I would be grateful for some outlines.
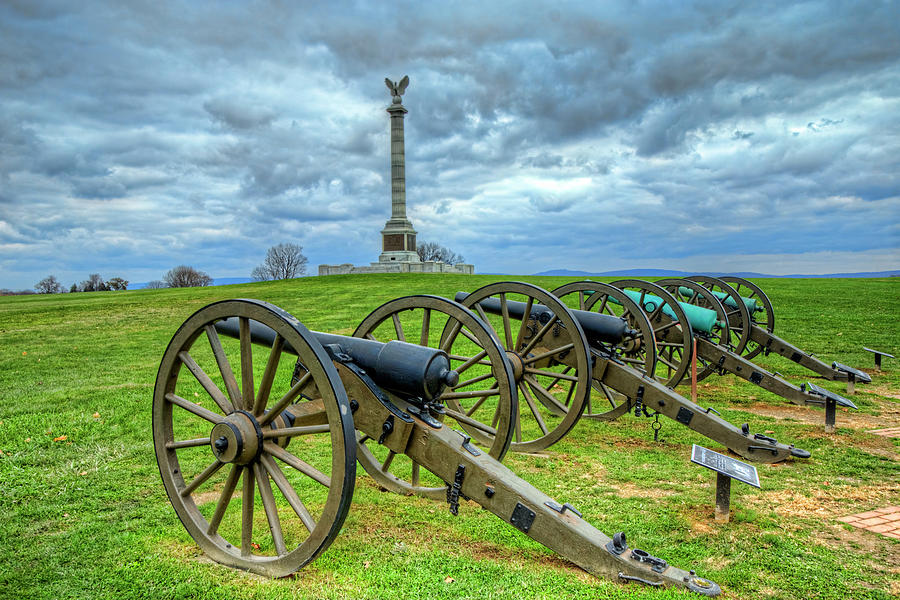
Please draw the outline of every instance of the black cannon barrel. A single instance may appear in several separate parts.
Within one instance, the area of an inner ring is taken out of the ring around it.
[[[451,370],[449,358],[444,351],[398,341],[383,342],[312,331],[313,335],[324,346],[339,346],[341,351],[351,357],[356,364],[363,368],[376,383],[383,388],[409,398],[415,397],[430,400],[439,397],[446,387],[457,385],[459,374]],[[251,343],[271,346],[275,337],[275,330],[255,321],[249,321]],[[228,337],[239,338],[239,320],[233,317],[216,322],[215,327],[218,332]],[[284,351],[295,355],[298,353],[285,342]]]
[[[630,331],[625,321],[619,317],[586,311],[570,309],[579,322],[590,344],[596,346],[600,342],[619,344]],[[501,302],[496,298],[486,298],[478,302],[487,313],[502,315]],[[527,304],[523,302],[508,300],[507,306],[510,317],[522,320]],[[551,309],[541,304],[534,304],[531,308],[531,314],[541,322],[546,322],[552,315]],[[459,291],[455,296],[456,302],[463,302],[469,294]]]

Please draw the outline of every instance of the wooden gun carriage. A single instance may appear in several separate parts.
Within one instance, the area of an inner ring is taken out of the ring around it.
[[[794,348],[770,332],[774,325],[774,309],[759,287],[738,278],[728,278],[743,290],[753,286],[752,295],[743,296],[725,280],[702,276],[683,279],[665,279],[650,283],[632,279],[611,284],[625,289],[629,296],[640,304],[655,323],[664,325],[656,328],[657,343],[665,347],[672,371],[669,384],[675,386],[684,378],[693,356],[692,344],[696,343],[697,360],[702,365],[696,379],[701,380],[714,373],[731,373],[799,405],[826,405],[826,428],[833,431],[836,405],[857,408],[853,402],[836,393],[811,383],[797,386],[751,362],[767,346]],[[814,365],[819,372],[834,380],[840,373],[857,372],[861,381],[869,377],[864,373],[840,364],[841,370],[833,369],[806,353],[801,353],[807,359],[794,361],[807,366]],[[691,327],[693,339],[684,336],[682,331],[664,326],[675,322],[687,322]]]
[[[590,418],[609,420],[618,418],[630,411],[647,416],[665,416],[724,445],[746,459],[758,462],[778,462],[790,456],[808,458],[810,453],[761,434],[752,434],[748,425],[737,428],[710,409],[706,409],[683,397],[669,386],[669,376],[656,374],[657,351],[653,326],[636,303],[618,288],[595,282],[578,282],[557,288],[552,294],[530,284],[518,283],[490,284],[470,294],[458,292],[456,300],[477,311],[485,322],[490,323],[503,343],[514,370],[518,390],[525,403],[521,405],[513,449],[523,451],[539,450],[552,445],[572,428],[583,413]],[[691,335],[689,321],[682,316],[680,322],[663,325],[677,335]],[[626,307],[624,314],[612,315],[602,313],[611,303]],[[522,437],[522,422],[527,419],[534,424]],[[579,308],[569,308],[564,302],[569,298],[576,298]]]
[[[630,548],[623,533],[608,537],[588,524],[570,504],[560,503],[524,481],[499,462],[514,436],[516,419],[515,367],[487,324],[459,304],[441,298],[417,297],[385,304],[355,331],[360,339],[310,332],[292,315],[272,305],[252,299],[216,302],[194,313],[178,330],[163,355],[154,390],[153,429],[156,456],[167,494],[187,531],[211,558],[226,565],[274,577],[287,575],[315,559],[336,538],[351,506],[357,457],[381,481],[391,481],[387,468],[395,457],[406,457],[412,464],[409,486],[417,487],[417,472],[428,471],[442,482],[439,490],[455,513],[462,497],[470,498],[511,525],[597,576],[661,586],[683,587],[710,597],[719,593],[719,586],[639,549]],[[400,314],[418,311],[424,316],[413,341],[378,342],[379,326],[387,324],[401,337],[411,332],[403,329]],[[570,321],[572,344],[587,354],[587,344],[577,322]],[[470,416],[490,403],[493,418],[489,426]],[[365,459],[369,446],[389,452],[384,463]],[[463,354],[464,340],[473,346]]]

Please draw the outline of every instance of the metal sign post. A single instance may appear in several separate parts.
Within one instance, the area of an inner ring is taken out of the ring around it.
[[[715,520],[722,523],[728,523],[730,519],[730,483],[732,478],[760,489],[758,473],[755,467],[733,458],[694,444],[692,448],[691,462],[709,468],[717,473]]]

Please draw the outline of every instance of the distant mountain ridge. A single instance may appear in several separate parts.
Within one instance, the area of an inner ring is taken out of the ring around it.
[[[676,277],[680,278],[691,275],[705,275],[714,277],[735,276],[749,279],[760,278],[875,278],[900,276],[900,270],[869,272],[822,274],[801,274],[775,275],[752,272],[692,272],[658,269],[632,269],[609,271],[600,273],[565,269],[554,269],[533,274],[539,276],[598,277]]]

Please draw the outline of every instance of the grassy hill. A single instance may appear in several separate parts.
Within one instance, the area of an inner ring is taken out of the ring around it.
[[[381,492],[360,468],[352,509],[338,540],[318,559],[289,579],[270,580],[225,568],[207,560],[179,522],[163,490],[154,456],[150,415],[153,384],[163,351],[179,325],[193,312],[216,300],[239,297],[263,299],[286,309],[312,330],[349,334],[366,315],[382,303],[405,294],[449,296],[509,277],[434,275],[330,276],[209,288],[0,297],[0,598],[47,598],[667,598],[692,596],[594,579],[468,501],[453,518],[445,504]],[[581,421],[561,443],[538,455],[510,455],[504,462],[518,474],[563,502],[572,502],[590,522],[608,534],[624,530],[632,542],[677,566],[700,565],[700,574],[722,584],[730,598],[888,598],[900,593],[900,541],[854,529],[835,520],[840,516],[900,503],[900,440],[871,435],[867,430],[900,425],[900,362],[889,360],[870,386],[857,386],[857,413],[839,409],[837,435],[823,434],[821,409],[796,407],[732,376],[702,382],[700,404],[714,407],[733,423],[746,423],[814,453],[810,460],[758,466],[763,489],[732,486],[733,522],[723,526],[712,522],[714,475],[688,461],[692,442],[722,450],[686,428],[664,422],[659,444],[654,442],[649,420],[628,416],[611,423]],[[823,358],[870,369],[873,360],[862,345],[900,356],[900,283],[897,279],[811,280],[759,280],[776,307],[776,334]],[[789,361],[771,355],[756,361],[798,384],[809,379],[840,393],[844,385],[818,380]],[[550,290],[574,278],[522,277]]]

